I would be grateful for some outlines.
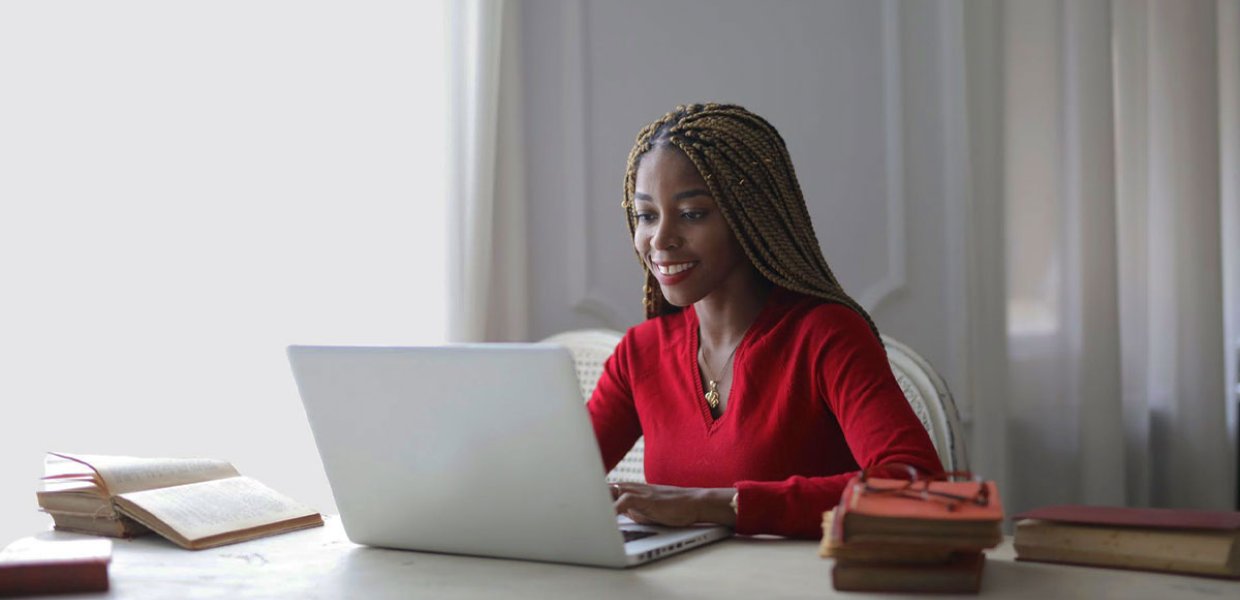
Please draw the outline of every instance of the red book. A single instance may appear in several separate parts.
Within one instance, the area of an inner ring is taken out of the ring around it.
[[[111,541],[98,539],[80,540],[46,540],[34,538],[23,538],[0,551],[0,596],[106,591],[109,587],[108,568],[111,556]]]
[[[911,488],[905,480],[870,478],[865,483],[856,478],[846,486],[835,514],[836,522],[832,532],[842,544],[921,544],[968,552],[993,547],[1002,541],[1003,510],[995,484],[991,482],[956,482],[944,481],[918,482]]]
[[[1240,512],[1180,509],[1114,507],[1110,506],[1056,505],[1034,509],[1015,515],[1016,519],[1034,519],[1064,523],[1169,529],[1240,530]]]
[[[921,564],[837,561],[832,570],[833,587],[839,591],[965,593],[976,593],[980,590],[983,570],[985,563],[985,555],[979,552],[958,555],[950,561],[940,564]]]

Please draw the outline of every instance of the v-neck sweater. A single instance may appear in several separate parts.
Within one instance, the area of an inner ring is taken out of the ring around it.
[[[691,487],[738,489],[736,533],[820,538],[822,513],[837,504],[844,486],[861,468],[899,462],[929,473],[943,470],[931,440],[895,381],[883,347],[864,318],[849,307],[776,287],[743,337],[733,357],[732,384],[724,412],[715,420],[705,399],[698,362],[698,321],[693,307],[630,327],[607,362],[588,407],[607,472],[614,468],[640,436],[645,438],[645,474],[647,483]]]

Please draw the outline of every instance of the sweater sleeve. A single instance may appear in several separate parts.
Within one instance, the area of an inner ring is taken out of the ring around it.
[[[936,473],[943,469],[928,434],[914,413],[891,372],[884,348],[862,317],[849,309],[834,313],[842,316],[819,343],[811,344],[815,385],[821,398],[836,418],[855,461],[863,469],[882,464],[905,463],[923,472]],[[736,531],[742,534],[767,534],[816,539],[821,537],[822,513],[837,504],[844,487],[856,471],[821,477],[795,476],[782,481],[738,481],[738,511]]]
[[[630,370],[627,358],[631,347],[630,334],[626,334],[613,353],[605,362],[601,376],[587,406],[604,464],[604,473],[610,472],[620,461],[642,435],[642,431],[635,405],[629,377]]]

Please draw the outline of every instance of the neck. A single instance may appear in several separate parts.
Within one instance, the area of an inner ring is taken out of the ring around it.
[[[713,349],[734,347],[740,340],[761,311],[770,292],[772,286],[754,271],[751,278],[718,290],[694,304],[694,308],[699,324],[700,344]]]

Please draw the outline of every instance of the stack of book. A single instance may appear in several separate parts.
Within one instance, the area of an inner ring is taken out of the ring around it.
[[[1002,508],[994,482],[921,482],[870,478],[864,481],[856,479],[846,487],[838,507],[824,514],[820,556],[836,560],[831,574],[835,590],[847,591],[977,593],[980,589],[985,557],[983,551],[1002,542]]]
[[[52,517],[55,528],[60,530],[122,538],[132,537],[148,533],[149,529],[117,511],[107,494],[96,480],[96,474],[84,463],[56,453],[48,453],[45,459],[44,476],[36,498],[41,510]]]
[[[1233,578],[1240,578],[1240,512],[1064,505],[1040,508],[1017,515],[1014,545],[1018,560],[1049,562]]]
[[[321,515],[251,478],[242,476],[228,462],[211,459],[178,459],[48,453],[42,489],[36,493],[41,510],[52,516],[56,529],[117,537],[128,537],[152,531],[187,549],[201,549],[324,524]]]

